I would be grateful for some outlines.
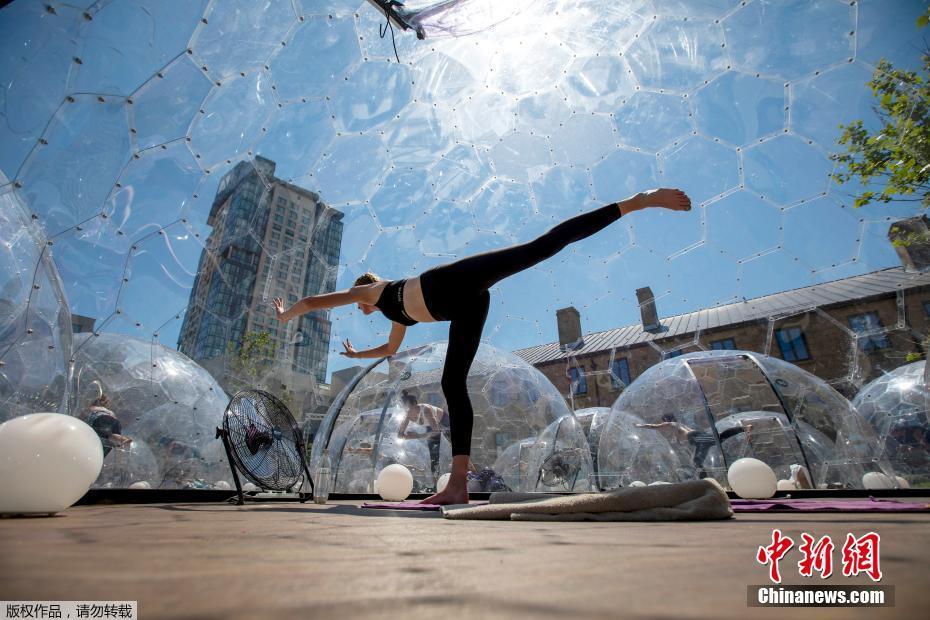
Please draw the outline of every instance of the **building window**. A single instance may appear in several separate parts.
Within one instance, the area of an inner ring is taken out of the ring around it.
[[[781,353],[783,359],[790,362],[801,361],[810,359],[805,337],[801,329],[797,327],[791,327],[776,330],[776,337]]]
[[[611,364],[611,382],[614,389],[626,388],[631,382],[628,360],[625,358],[613,360]]]
[[[854,315],[848,317],[848,322],[851,328],[859,335],[858,340],[858,346],[863,351],[873,351],[886,348],[890,346],[889,340],[885,334],[876,332],[880,332],[883,328],[877,312],[866,313]]]
[[[587,386],[586,377],[583,371],[577,367],[570,367],[568,370],[568,375],[570,379],[572,394],[575,395],[587,394]]]
[[[735,350],[736,348],[735,342],[733,338],[724,338],[726,339],[715,340],[710,343],[711,349],[716,350]]]

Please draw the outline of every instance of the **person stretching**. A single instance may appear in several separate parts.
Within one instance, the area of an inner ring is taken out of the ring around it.
[[[501,280],[531,267],[553,256],[568,245],[597,233],[625,215],[650,207],[656,207],[679,211],[689,211],[692,203],[685,193],[677,189],[662,188],[639,193],[627,199],[573,217],[556,225],[539,237],[528,242],[482,253],[432,268],[413,278],[386,281],[371,273],[360,276],[349,290],[305,297],[286,309],[282,298],[273,299],[277,320],[285,322],[305,313],[354,304],[367,316],[377,310],[393,322],[387,343],[370,349],[357,351],[348,339],[343,341],[343,355],[352,358],[375,358],[393,355],[399,350],[407,328],[419,322],[450,321],[447,353],[441,379],[441,387],[448,405],[453,462],[450,479],[444,490],[425,499],[424,503],[447,505],[468,502],[467,479],[472,435],[473,413],[466,382],[470,367],[476,355],[489,307],[489,289]]]

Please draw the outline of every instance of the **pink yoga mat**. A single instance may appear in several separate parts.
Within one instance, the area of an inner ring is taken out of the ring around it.
[[[928,511],[928,504],[870,498],[862,500],[855,500],[785,499],[751,500],[734,499],[730,501],[734,512],[796,512],[800,511],[813,512],[915,512]]]

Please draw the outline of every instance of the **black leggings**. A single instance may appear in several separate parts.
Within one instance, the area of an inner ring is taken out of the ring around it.
[[[488,289],[504,278],[529,268],[554,255],[571,243],[593,235],[621,217],[617,203],[573,217],[555,226],[539,237],[529,242],[479,254],[428,270],[419,276],[426,306],[435,319],[450,321],[448,348],[441,383],[450,414],[450,431],[453,456],[470,455],[473,420],[473,411],[467,391],[467,375],[478,349],[489,306],[490,297]]]

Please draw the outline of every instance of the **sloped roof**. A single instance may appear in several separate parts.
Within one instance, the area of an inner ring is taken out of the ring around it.
[[[663,331],[645,332],[640,323],[604,331],[583,335],[583,346],[568,350],[563,349],[558,342],[540,345],[514,351],[517,355],[532,365],[563,359],[569,355],[579,356],[617,348],[622,348],[694,333],[697,329],[706,330],[731,326],[776,317],[792,315],[807,310],[892,294],[899,290],[930,286],[930,273],[908,273],[901,267],[896,267],[747,300],[665,318],[660,321],[663,327]]]

